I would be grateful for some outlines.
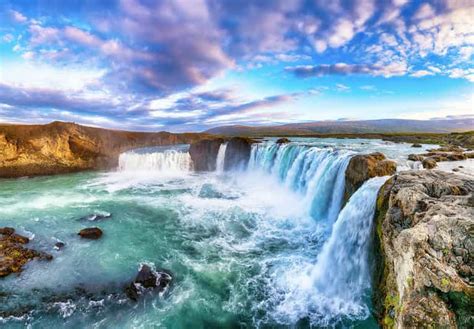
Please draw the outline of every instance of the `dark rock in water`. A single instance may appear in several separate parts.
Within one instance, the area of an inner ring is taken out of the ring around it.
[[[60,241],[59,240],[56,244],[55,242],[54,248],[55,250],[59,250],[65,247],[65,243]]]
[[[431,158],[427,158],[422,161],[423,168],[428,169],[432,169],[436,167],[437,165],[437,164],[436,160],[430,157]]]
[[[281,138],[276,141],[277,144],[281,144],[290,143],[290,140],[287,138]]]
[[[135,279],[125,290],[126,293],[129,298],[135,301],[137,301],[140,296],[146,289],[155,290],[162,292],[168,287],[172,280],[172,275],[168,271],[164,270],[160,270],[154,271],[149,265],[143,264],[140,269]]]
[[[240,137],[233,137],[227,144],[226,152],[224,162],[224,168],[226,171],[231,170],[243,170],[247,167],[251,152],[251,146],[254,141],[248,138]]]
[[[3,227],[5,228],[0,228],[0,234],[5,235],[11,235],[16,231],[13,228],[9,227]]]
[[[424,157],[424,156],[417,154],[409,154],[408,156],[408,160],[415,161],[423,161]]]
[[[420,148],[423,146],[421,144],[415,143],[410,146],[413,148]]]
[[[98,213],[96,214],[91,214],[80,218],[80,220],[85,221],[97,221],[109,218],[113,217],[112,216],[112,214],[108,213]]]
[[[220,138],[214,139],[207,139],[198,141],[190,145],[189,152],[194,165],[194,169],[197,171],[212,171],[216,170],[216,161],[218,152],[221,144],[224,143],[224,140]]]
[[[81,236],[81,238],[92,239],[99,239],[102,235],[103,234],[102,230],[96,227],[91,227],[93,228],[86,228],[81,230],[81,231],[77,234]]]
[[[23,246],[29,242],[28,238],[15,233],[15,229],[6,227],[7,228],[0,228],[0,277],[4,277],[12,273],[18,273],[23,270],[23,266],[31,260],[36,258],[42,260],[50,260],[54,257],[46,253],[26,248]]]
[[[374,177],[391,175],[395,174],[397,165],[396,162],[386,159],[385,155],[379,152],[363,155],[356,155],[352,157],[347,167],[345,175],[345,201],[347,202],[352,194],[367,180]]]
[[[458,168],[453,168],[452,171],[454,172],[458,172],[461,170]]]

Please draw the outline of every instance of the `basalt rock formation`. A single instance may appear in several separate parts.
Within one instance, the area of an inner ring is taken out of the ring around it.
[[[345,175],[345,201],[349,200],[350,196],[367,180],[374,177],[392,175],[396,172],[396,163],[391,160],[387,160],[384,154],[377,152],[364,155],[356,155],[352,157],[347,167]]]
[[[377,203],[376,219],[376,253],[378,261],[374,301],[379,319],[384,328],[474,328],[474,235],[474,181],[466,177],[434,170],[428,171],[409,171],[400,173],[389,179],[379,192]]]
[[[127,287],[126,286],[125,292],[130,299],[134,301],[137,301],[142,293],[147,289],[152,290],[156,290],[160,293],[165,291],[169,286],[172,280],[172,276],[170,272],[165,270],[159,270],[155,271],[149,265],[143,264],[140,269],[134,281]]]
[[[255,141],[249,138],[241,137],[234,137],[229,140],[227,145],[225,157],[224,162],[224,170],[233,170],[235,169],[240,170],[246,169],[248,162],[250,158],[251,150],[251,146]]]
[[[467,160],[465,159],[474,158],[474,152],[467,152],[462,148],[458,146],[454,145],[448,145],[435,149],[430,149],[427,153],[419,154],[412,154],[408,155],[408,160],[415,161],[421,161],[425,169],[432,169],[437,166],[437,162]]]
[[[178,144],[187,144],[203,138],[207,135],[190,133],[182,134],[174,134],[166,132],[151,133],[120,131],[81,126],[73,123],[55,122],[45,125],[0,125],[0,177],[6,178],[13,177],[44,175],[74,172],[86,170],[107,169],[117,167],[119,154],[128,150],[135,148],[154,146]]]
[[[216,170],[216,161],[218,152],[221,144],[224,143],[224,140],[220,138],[213,139],[206,139],[198,141],[190,145],[189,152],[194,165],[194,169],[197,171],[212,171]]]

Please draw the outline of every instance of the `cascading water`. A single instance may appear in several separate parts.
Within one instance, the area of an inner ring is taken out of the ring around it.
[[[309,317],[312,323],[321,326],[331,326],[336,323],[351,320],[362,320],[368,317],[370,313],[369,307],[371,278],[371,263],[370,258],[371,242],[371,235],[373,228],[373,219],[377,194],[380,188],[389,177],[377,177],[369,180],[355,192],[338,216],[329,238],[324,244],[315,264],[307,267],[305,271],[301,270],[299,277],[291,277],[292,285],[290,289],[286,291],[284,298],[280,300],[275,310],[275,317],[295,319]]]
[[[127,152],[120,154],[119,159],[119,171],[146,171],[165,172],[187,172],[192,170],[193,164],[190,156],[186,149],[177,147],[172,149],[151,148]]]
[[[227,143],[222,143],[219,148],[216,160],[216,171],[219,172],[223,172],[224,170],[224,162],[227,145]]]
[[[292,143],[280,145],[272,142],[253,144],[249,165],[249,170],[262,170],[276,177],[288,187],[302,194],[311,216],[319,221],[332,224],[338,215],[341,206],[344,193],[345,171],[352,153],[346,151],[302,145]]]

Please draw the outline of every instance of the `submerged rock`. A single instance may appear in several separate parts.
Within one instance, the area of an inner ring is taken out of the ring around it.
[[[442,328],[474,328],[474,259],[474,181],[465,177],[439,171],[406,171],[398,174],[390,179],[380,190],[377,202],[376,223],[377,287],[375,291],[374,302],[380,322],[384,328],[417,328],[430,326]]]
[[[392,175],[396,173],[396,162],[386,159],[385,155],[379,152],[375,152],[367,155],[356,155],[352,157],[347,167],[345,175],[345,200],[346,202],[355,191],[367,180],[374,177]]]
[[[65,247],[65,243],[61,241],[59,241],[55,243],[54,248],[56,250],[60,250]]]
[[[212,171],[216,170],[216,161],[218,152],[221,144],[224,143],[224,140],[220,138],[214,139],[206,139],[198,141],[190,145],[189,152],[194,165],[194,169],[197,171]]]
[[[250,158],[251,150],[251,146],[254,142],[252,139],[243,137],[234,137],[228,142],[224,161],[224,170],[243,170],[247,168],[248,162]]]
[[[78,234],[81,238],[90,239],[99,239],[102,235],[103,234],[102,230],[96,227],[92,227],[90,228],[86,228],[81,230]]]
[[[141,294],[148,289],[151,290],[156,290],[160,293],[166,290],[170,284],[172,280],[172,275],[168,271],[164,270],[153,270],[149,265],[143,264],[140,269],[135,279],[125,290],[126,293],[129,298],[135,301],[137,301]]]
[[[29,238],[16,234],[13,228],[6,227],[4,228],[0,228],[0,277],[4,277],[12,273],[18,273],[23,270],[23,266],[31,260],[36,258],[43,260],[51,260],[53,257],[49,254],[24,247],[25,244],[29,243]]]

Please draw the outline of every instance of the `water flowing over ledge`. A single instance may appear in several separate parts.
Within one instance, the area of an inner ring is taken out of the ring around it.
[[[151,148],[141,149],[120,154],[119,159],[119,165],[118,167],[119,171],[149,171],[167,173],[176,173],[193,171],[193,164],[191,158],[187,150],[187,146],[179,146],[171,149],[159,148]]]

